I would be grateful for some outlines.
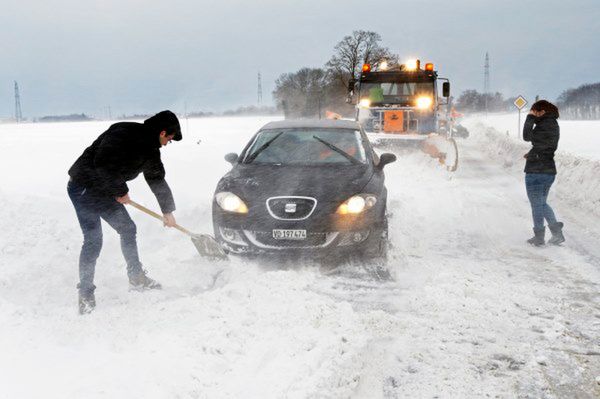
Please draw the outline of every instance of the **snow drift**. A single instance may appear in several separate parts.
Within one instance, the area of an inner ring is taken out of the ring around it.
[[[586,210],[600,216],[600,166],[600,161],[591,159],[561,151],[561,145],[559,141],[559,149],[555,155],[555,159],[558,172],[556,182],[551,189],[560,199],[574,207]],[[490,157],[500,161],[505,167],[513,171],[524,170],[524,163],[523,155],[527,153],[531,147],[529,143],[517,140],[512,136],[502,133],[495,128],[478,121],[469,126],[484,133],[484,137],[480,138],[482,150],[486,152]]]

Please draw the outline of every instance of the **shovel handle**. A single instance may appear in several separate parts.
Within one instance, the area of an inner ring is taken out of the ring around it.
[[[140,204],[139,204],[132,200],[130,200],[129,203],[130,205],[139,210],[159,220],[164,221],[164,220],[163,216],[147,208]],[[191,232],[177,224],[176,223],[173,227],[191,237],[193,235]]]

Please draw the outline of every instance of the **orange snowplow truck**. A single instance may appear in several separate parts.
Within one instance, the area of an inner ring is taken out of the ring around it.
[[[393,151],[394,147],[402,147],[415,146],[437,159],[451,171],[457,170],[458,154],[456,144],[452,138],[452,119],[449,114],[450,83],[448,79],[439,77],[433,63],[426,63],[422,69],[420,60],[412,60],[402,64],[392,64],[386,61],[363,65],[359,80],[350,80],[348,89],[349,93],[348,101],[356,104],[356,120],[361,123],[374,145]],[[442,82],[441,88],[437,86]]]

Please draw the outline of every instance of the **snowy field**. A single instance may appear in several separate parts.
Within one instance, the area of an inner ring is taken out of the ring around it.
[[[67,169],[87,145],[110,124],[105,122],[58,124],[0,125],[0,372],[0,398],[487,398],[600,398],[600,296],[600,178],[600,122],[562,122],[558,178],[550,199],[560,220],[564,220],[567,241],[563,247],[532,248],[524,244],[531,234],[530,211],[524,188],[522,155],[528,147],[516,140],[516,116],[491,116],[466,119],[472,137],[459,141],[461,160],[458,172],[450,174],[419,153],[402,154],[397,162],[386,167],[392,248],[388,263],[391,279],[377,279],[369,265],[345,265],[333,270],[310,264],[267,264],[234,258],[224,265],[199,259],[189,239],[134,210],[129,211],[138,225],[141,258],[150,275],[165,286],[160,292],[129,292],[117,234],[105,225],[104,247],[96,271],[98,309],[84,317],[77,315],[77,261],[82,238],[74,212],[66,194]],[[163,148],[163,159],[178,208],[176,220],[192,231],[211,232],[210,203],[216,182],[229,168],[222,155],[240,151],[250,136],[270,118],[208,118],[183,121],[184,141]],[[130,184],[131,198],[156,209],[158,205],[141,177]]]

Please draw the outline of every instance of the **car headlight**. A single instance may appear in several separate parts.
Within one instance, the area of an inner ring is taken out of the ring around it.
[[[229,212],[245,214],[248,213],[248,208],[244,202],[236,195],[230,192],[221,192],[216,194],[215,198],[218,205],[224,210]]]
[[[374,195],[370,194],[360,194],[351,197],[340,205],[338,208],[337,213],[342,215],[351,214],[359,214],[368,209],[372,208],[376,203],[377,199]]]
[[[432,98],[428,96],[422,96],[417,98],[416,105],[418,109],[426,109],[430,108],[433,102]]]

